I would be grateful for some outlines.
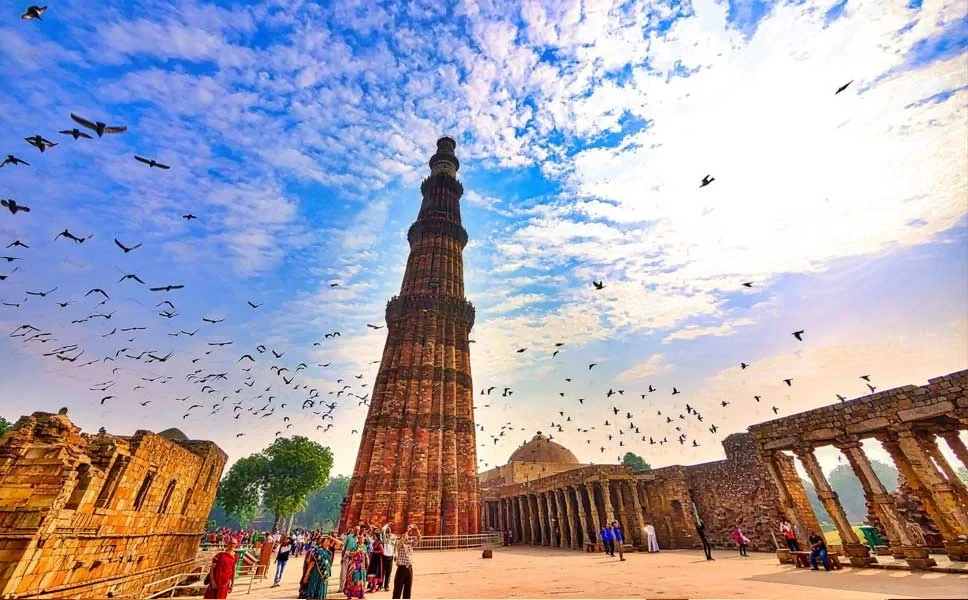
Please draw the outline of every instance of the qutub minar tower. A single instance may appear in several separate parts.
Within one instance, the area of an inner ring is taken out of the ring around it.
[[[387,338],[348,493],[342,504],[339,532],[364,521],[378,526],[389,522],[399,535],[410,522],[419,526],[424,535],[449,535],[478,533],[480,507],[472,385],[468,336],[474,323],[475,311],[464,295],[462,252],[469,238],[461,223],[460,202],[464,186],[455,178],[460,164],[454,153],[457,141],[445,136],[437,141],[437,151],[429,160],[431,174],[421,185],[422,203],[416,220],[408,231],[410,251],[400,293],[388,302],[386,310]]]

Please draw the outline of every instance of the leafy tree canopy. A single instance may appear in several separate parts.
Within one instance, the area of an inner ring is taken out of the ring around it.
[[[327,530],[334,529],[339,520],[341,503],[347,492],[349,484],[349,478],[345,476],[335,476],[322,489],[316,492],[309,497],[306,508],[295,514],[295,522],[302,526]]]
[[[0,416],[0,436],[1,436],[14,426],[8,421],[4,418]]]
[[[275,516],[274,528],[278,527],[279,520],[305,507],[310,494],[323,487],[329,476],[333,460],[331,450],[301,435],[290,438],[279,438],[263,451],[241,459],[234,464],[220,483],[217,500],[224,509],[227,516],[237,518],[243,526],[252,521],[258,513],[259,508],[263,506]]]
[[[642,472],[651,470],[650,464],[642,457],[632,452],[627,452],[624,456],[622,462],[624,466],[631,468],[633,472]]]

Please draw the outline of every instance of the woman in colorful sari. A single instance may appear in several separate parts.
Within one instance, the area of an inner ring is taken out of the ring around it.
[[[384,548],[381,539],[379,535],[374,534],[371,539],[371,548],[369,556],[369,566],[367,572],[367,592],[373,592],[377,591],[382,587],[384,578],[384,567],[383,556]]]
[[[328,580],[331,575],[332,562],[333,556],[330,549],[333,541],[326,537],[320,546],[315,546],[307,551],[308,561],[307,559],[308,568],[301,582],[301,592],[299,597],[303,599],[316,600],[326,599],[328,591]]]
[[[346,539],[344,556],[347,562],[346,575],[343,586],[343,593],[349,598],[364,598],[365,590],[367,557],[364,544],[360,537],[359,526]]]

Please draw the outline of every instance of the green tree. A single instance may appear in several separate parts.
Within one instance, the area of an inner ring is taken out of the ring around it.
[[[828,480],[831,486],[837,493],[849,521],[853,523],[860,523],[866,520],[867,514],[866,502],[862,486],[850,466],[841,463],[828,474]],[[871,465],[875,473],[888,492],[894,492],[897,488],[897,471],[894,466],[875,460],[871,460]]]
[[[273,529],[277,529],[281,520],[303,508],[310,494],[323,487],[329,476],[333,459],[330,449],[302,436],[295,436],[291,438],[277,438],[271,446],[259,453],[251,455],[236,462],[220,483],[217,499],[227,516],[237,518],[245,527],[258,513],[259,507],[264,507],[274,515]]]
[[[964,466],[960,466],[956,471],[957,476],[961,479],[962,482],[968,484],[968,469]]]
[[[651,470],[650,464],[642,457],[632,452],[627,452],[624,456],[622,462],[623,465],[630,468],[634,472],[642,472]]]
[[[335,476],[324,487],[310,496],[306,508],[297,513],[295,518],[297,523],[304,526],[326,530],[334,529],[339,521],[341,503],[347,492],[349,483],[349,478],[345,476]]]
[[[234,463],[220,482],[216,498],[216,502],[224,509],[226,516],[239,522],[240,526],[245,527],[252,522],[262,504],[262,492],[267,469],[267,460],[263,453],[257,453],[241,459]]]
[[[13,424],[8,421],[4,418],[0,416],[0,436],[1,436],[13,427]]]

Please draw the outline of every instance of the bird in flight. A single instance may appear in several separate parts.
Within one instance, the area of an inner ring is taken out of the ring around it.
[[[152,288],[148,288],[152,291],[164,291],[166,292],[174,290],[183,289],[185,285],[169,285],[165,286]]]
[[[8,249],[12,247],[21,247],[27,249],[30,247],[19,240],[15,240],[15,241],[7,245],[6,248]]]
[[[863,375],[859,377],[859,378],[868,382],[870,382],[869,375]]]
[[[71,112],[70,116],[75,122],[94,131],[100,139],[105,133],[122,133],[127,130],[127,126],[109,126],[100,121],[92,122]]]
[[[142,242],[134,245],[135,246],[127,247],[116,238],[115,237],[114,241],[117,246],[126,254],[142,246]]]
[[[740,365],[742,370],[744,370],[750,366],[746,363],[741,362],[741,364]]]
[[[49,294],[57,290],[59,288],[55,287],[48,291],[44,292],[29,292],[31,291],[24,292],[28,295],[31,295],[36,296],[45,297]]]
[[[100,400],[100,404],[103,405],[106,400],[116,398],[116,396],[109,395],[104,397]]]
[[[788,386],[788,387],[792,387],[792,378],[788,378],[783,380]]]
[[[707,174],[702,178],[700,188],[701,188],[705,187],[709,185],[714,181],[715,181],[715,177],[710,176],[712,175]]]
[[[0,164],[0,168],[8,165],[23,165],[30,166],[29,163],[9,153],[4,160]]]
[[[753,282],[745,282],[741,285],[747,288],[751,288],[753,286]]]
[[[88,133],[83,132],[76,128],[71,129],[63,130],[58,131],[60,134],[72,136],[74,140],[78,140],[79,138],[94,139]]]
[[[47,149],[57,145],[57,143],[51,141],[39,135],[36,135],[29,137],[23,139],[27,142],[38,149],[42,154]]]
[[[382,327],[384,326],[379,326],[368,323],[365,325],[370,328],[376,330],[384,328]]]
[[[134,158],[138,161],[149,166],[149,168],[154,168],[156,167],[161,169],[166,170],[170,169],[170,166],[160,163],[154,160],[135,155]]]
[[[20,17],[24,20],[35,20],[42,21],[42,15],[47,11],[47,6],[43,6],[29,5],[26,10]]]
[[[136,274],[126,274],[117,282],[119,283],[129,279],[132,279],[136,281],[141,284],[145,284],[145,282],[139,278]]]
[[[803,337],[801,337],[805,334],[805,330],[800,330],[792,333],[793,336],[799,341],[803,341]]]
[[[84,237],[85,238],[74,236],[67,228],[61,232],[55,237],[55,242],[59,237],[64,237],[70,240],[74,241],[79,244],[83,243],[92,236]]]
[[[837,95],[846,90],[848,87],[854,81],[852,80],[851,80],[846,83],[842,85],[835,91],[835,95]]]
[[[599,281],[593,281],[593,285],[596,290],[600,290],[604,289],[605,286],[603,280]]]
[[[199,218],[198,217],[190,213],[182,216],[182,218],[189,221],[195,219]]]
[[[18,204],[15,200],[11,199],[0,199],[0,206],[7,208],[10,213],[15,215],[19,212],[30,212],[30,208],[26,206]]]
[[[224,318],[220,319],[216,319],[202,318],[203,322],[214,324],[216,324],[221,322],[225,320]]]
[[[264,304],[256,304],[250,301],[247,301],[248,304],[251,308],[256,309],[262,306]]]
[[[104,296],[104,298],[109,300],[110,296],[103,290],[99,288],[94,288],[90,290],[85,294],[85,297],[93,293],[99,293]]]

